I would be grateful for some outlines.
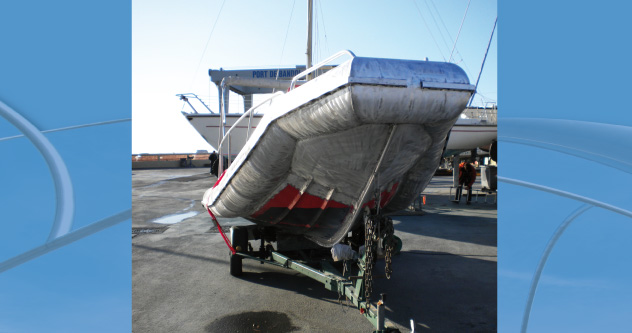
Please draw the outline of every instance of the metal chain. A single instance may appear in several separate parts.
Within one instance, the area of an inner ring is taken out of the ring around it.
[[[394,233],[394,229],[392,221],[389,217],[386,222],[385,239],[385,275],[389,280],[393,271],[392,268],[392,257],[394,250],[395,244]]]
[[[346,297],[345,298],[345,304],[348,308],[349,304],[349,300],[348,297],[344,294],[343,290],[342,293],[339,287],[338,294],[338,301],[341,307],[342,313],[346,313],[345,307],[343,305],[342,300],[342,296]],[[343,277],[346,277],[347,273],[349,272],[348,261],[349,260],[343,260]]]
[[[391,245],[391,241],[387,241],[386,247],[385,262],[386,262],[385,269],[385,274],[388,280],[389,279],[390,279],[393,271],[392,268],[392,255],[394,247],[395,246]]]
[[[370,298],[372,290],[373,278],[372,273],[375,253],[374,252],[373,241],[375,233],[375,220],[373,216],[367,216],[365,226],[365,267],[363,276],[365,287],[365,297],[367,304],[370,303]]]

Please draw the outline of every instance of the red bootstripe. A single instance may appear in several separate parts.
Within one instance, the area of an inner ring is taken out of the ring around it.
[[[299,201],[295,207],[298,208],[313,208],[324,209],[325,207],[332,208],[347,208],[351,206],[345,205],[341,203],[334,201],[328,201],[322,198],[312,195],[308,193],[304,193]]]
[[[278,193],[270,200],[259,210],[252,215],[254,217],[261,215],[271,208],[288,208],[294,202],[300,198],[300,191],[292,186],[288,185],[282,190]]]
[[[289,209],[300,208],[316,208],[320,209],[331,208],[349,208],[352,206],[330,200],[328,201],[322,198],[306,193],[301,194],[299,190],[291,185],[287,185],[284,189],[279,192],[260,209],[251,216],[256,217],[261,215],[271,208],[285,208]]]
[[[328,201],[322,198],[306,193],[301,194],[299,190],[291,185],[287,185],[284,189],[279,192],[260,209],[251,216],[255,218],[263,214],[271,208],[300,209],[319,209],[324,210],[328,208],[348,208],[352,209],[352,205],[346,205],[342,203],[330,200]],[[399,183],[395,183],[390,190],[386,190],[381,193],[380,208],[384,207],[392,199],[396,192]],[[375,198],[363,205],[371,208],[375,208]],[[308,225],[291,224],[283,220],[281,224],[296,226],[309,227]]]
[[[225,169],[217,180],[215,184],[213,185],[213,189],[214,188],[219,184],[226,172],[226,171]]]

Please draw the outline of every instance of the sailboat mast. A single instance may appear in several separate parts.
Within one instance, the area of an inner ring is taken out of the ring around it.
[[[312,20],[313,4],[313,0],[308,0],[308,21],[307,44],[307,49],[306,53],[307,57],[307,69],[311,68],[312,66]],[[307,77],[307,81],[308,80],[312,79],[311,75],[310,73]]]

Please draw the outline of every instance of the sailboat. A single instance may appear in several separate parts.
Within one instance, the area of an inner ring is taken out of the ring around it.
[[[468,106],[461,114],[451,130],[444,154],[444,157],[458,154],[462,152],[469,151],[482,147],[487,147],[497,139],[497,109],[496,105],[485,107],[478,107]]]

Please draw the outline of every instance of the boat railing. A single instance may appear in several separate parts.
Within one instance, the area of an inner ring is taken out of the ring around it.
[[[195,94],[191,93],[187,93],[183,94],[179,94],[175,95],[177,96],[183,101],[189,105],[195,114],[198,114],[198,112],[192,104],[190,103],[189,98],[193,98],[198,100],[209,112],[210,113],[212,113],[211,109],[208,106],[200,97]]]
[[[496,105],[491,107],[470,107],[466,109],[463,113],[467,118],[480,120],[490,125],[497,125],[497,109]]]
[[[301,78],[306,76],[316,71],[330,62],[342,56],[347,55],[352,56],[350,57],[355,58],[355,54],[349,50],[342,50],[333,55],[317,64],[296,75],[292,80],[290,86],[289,90],[293,90],[295,87],[296,81]]]
[[[233,129],[245,118],[249,117],[247,137],[246,142],[249,138],[249,136],[252,126],[252,116],[257,108],[271,101],[280,95],[284,94],[284,92],[278,92],[263,101],[242,114],[238,120],[226,131],[226,116],[228,107],[225,102],[229,93],[227,78],[224,78],[220,86],[220,122],[221,124],[219,130],[221,139],[217,147],[219,156],[218,176],[222,174],[224,170],[224,158],[222,153],[224,142],[227,142],[228,157],[227,162],[229,167],[231,160],[230,135]],[[352,51],[346,50],[342,50],[293,77],[288,90],[289,91],[293,90],[298,80],[320,69],[332,61],[344,55],[349,55],[354,59],[355,55]],[[243,81],[244,80],[236,77],[231,79]],[[276,85],[283,85],[282,82],[276,81]]]
[[[247,136],[248,141],[251,127],[251,123],[250,123],[252,115],[259,107],[271,101],[280,95],[282,95],[285,93],[280,91],[275,93],[274,94],[258,104],[252,107],[247,111],[243,113],[237,121],[226,131],[218,145],[219,164],[218,169],[218,176],[222,174],[224,170],[222,148],[225,141],[228,139],[228,165],[230,165],[231,154],[230,147],[230,135],[233,129],[237,127],[237,125],[247,117],[249,117],[249,122]]]

